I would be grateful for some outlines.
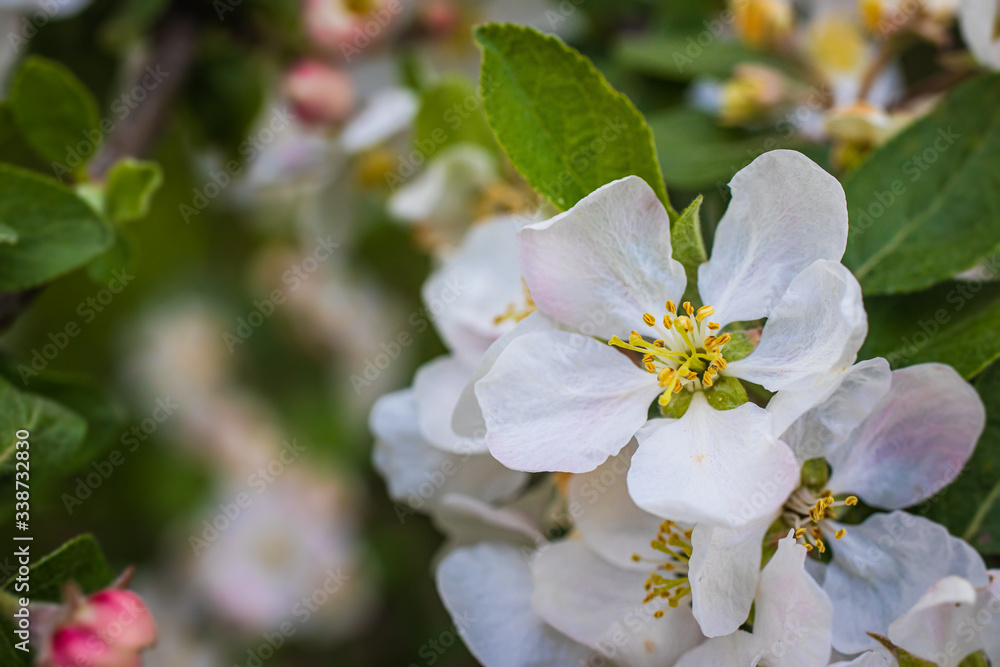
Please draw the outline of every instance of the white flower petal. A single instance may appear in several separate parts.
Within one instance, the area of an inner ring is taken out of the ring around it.
[[[486,148],[472,144],[456,144],[435,155],[424,172],[399,188],[389,199],[388,206],[390,213],[399,220],[411,222],[422,222],[433,221],[436,226],[445,227],[471,224],[471,205],[482,189],[498,178],[495,158]]]
[[[986,583],[986,569],[981,557],[967,543],[949,535],[945,528],[929,520],[900,511],[873,515],[860,525],[848,526],[846,535],[840,540],[828,539],[833,548],[833,556],[823,586],[834,606],[833,646],[847,655],[877,647],[877,643],[868,636],[867,632],[886,634],[890,623],[912,607],[933,583],[949,575],[963,576],[979,587]],[[834,524],[827,527],[830,533],[841,526]]]
[[[565,540],[549,545],[540,551],[531,566],[535,590],[532,600],[534,609],[548,623],[572,638],[602,653],[617,664],[633,667],[660,667],[673,664],[682,654],[700,643],[703,638],[689,608],[682,606],[672,610],[665,600],[656,600],[644,605],[646,574],[617,568],[596,555],[582,541]],[[664,616],[657,620],[652,614],[658,610],[664,611]]]
[[[528,333],[560,330],[560,326],[543,314],[534,312],[490,345],[477,364],[470,380],[461,393],[452,418],[452,428],[460,437],[471,438],[481,438],[485,436],[486,425],[473,385],[489,373],[497,359],[510,343],[518,337]]]
[[[416,403],[412,390],[406,389],[383,396],[374,405],[370,416],[371,428],[376,436],[373,458],[374,464],[387,482],[390,496],[396,501],[405,502],[414,509],[435,508],[448,493],[462,493],[472,495],[485,501],[494,501],[510,497],[527,483],[529,477],[524,473],[509,470],[487,454],[470,455],[449,453],[436,448],[425,441],[418,428]]]
[[[672,258],[669,221],[666,211],[651,188],[641,178],[630,176],[601,187],[580,201],[571,209],[549,220],[526,226],[518,234],[521,267],[532,296],[540,311],[583,333],[608,339],[613,335],[627,337],[629,331],[643,327],[642,314],[663,314],[666,300],[677,300],[684,292],[686,278],[682,265]]]
[[[831,651],[831,629],[833,613],[832,605],[820,586],[805,570],[806,549],[790,536],[779,541],[777,551],[761,574],[755,609],[754,638],[763,654],[762,662],[770,667],[823,667],[828,664]]]
[[[755,664],[755,660],[757,656],[757,646],[751,634],[741,630],[731,634],[717,638],[711,639],[684,655],[677,663],[675,667],[731,667],[749,667]]]
[[[689,577],[692,590],[693,613],[705,635],[709,637],[717,637],[733,633],[747,620],[757,589],[760,572],[763,539],[775,515],[737,528],[700,524],[694,528],[692,536],[692,554],[689,565]]]
[[[475,497],[461,493],[446,493],[441,499],[433,516],[435,525],[449,538],[446,547],[449,551],[459,547],[484,542],[500,542],[523,546],[534,546],[544,543],[545,538],[536,520],[524,512],[508,506],[496,507]]]
[[[716,410],[709,405],[702,392],[696,392],[685,415],[677,421],[655,420],[636,434],[639,445],[628,474],[628,490],[638,506],[656,515],[690,523],[706,522],[718,525],[740,526],[772,514],[780,508],[798,483],[799,469],[792,452],[770,433],[770,418],[766,411],[750,402],[727,411]]]
[[[730,184],[732,199],[717,228],[711,258],[699,268],[699,291],[704,302],[716,308],[716,321],[723,323],[752,320],[770,316],[771,310],[797,275],[819,258],[839,262],[846,248],[848,217],[845,195],[838,181],[800,153],[788,150],[777,150],[763,154],[735,175]]]
[[[631,457],[638,444],[633,440],[626,448],[591,472],[572,476],[568,484],[567,493],[568,508],[574,520],[575,527],[588,547],[610,563],[625,569],[633,569],[648,573],[649,564],[632,562],[632,554],[638,554],[644,558],[657,561],[662,560],[662,553],[651,548],[650,542],[657,536],[662,519],[640,509],[629,496],[626,479]]]
[[[531,605],[533,585],[528,562],[519,550],[510,546],[492,543],[457,550],[447,556],[438,568],[436,577],[439,593],[469,651],[486,667],[542,667],[546,665],[584,665],[592,654],[590,650],[549,626],[537,615]]]
[[[453,414],[460,395],[468,383],[471,376],[471,369],[461,360],[452,356],[442,356],[428,362],[419,368],[414,377],[413,390],[418,410],[418,422],[424,438],[433,445],[443,450],[459,454],[470,454],[483,453],[488,452],[484,438],[462,438],[452,430],[451,426]]]
[[[855,494],[874,506],[890,509],[903,508],[925,500],[948,484],[959,474],[972,453],[985,425],[985,409],[976,391],[950,366],[928,363],[893,371],[890,390],[848,441],[827,456],[833,470],[828,488]]]
[[[340,136],[340,142],[344,150],[350,153],[357,153],[380,144],[408,127],[417,112],[419,101],[413,92],[405,88],[388,88],[373,96],[365,108],[349,123],[345,127]]]
[[[525,306],[524,289],[517,261],[516,238],[516,225],[510,217],[499,217],[473,226],[467,233],[460,247],[445,260],[443,264],[430,275],[422,289],[423,301],[432,314],[437,329],[450,350],[472,367],[478,362],[489,346],[503,334],[513,328],[512,320],[496,321],[512,304],[518,311]]]
[[[880,357],[858,363],[842,373],[830,373],[812,390],[779,391],[767,406],[773,420],[785,422],[806,403],[814,406],[799,417],[786,430],[777,424],[773,432],[782,433],[781,439],[792,448],[800,462],[819,457],[824,457],[845,440],[858,425],[871,413],[873,408],[889,390],[892,375],[888,362]],[[802,401],[801,397],[808,397],[808,401]]]
[[[795,383],[804,381],[812,375],[844,370],[852,364],[867,333],[867,319],[858,282],[846,267],[835,262],[820,260],[811,265],[795,278],[770,314],[762,332],[759,345],[749,356],[728,365],[726,374],[760,384],[772,391],[795,389]]]
[[[888,637],[893,643],[918,657],[931,661],[938,667],[957,667],[966,656],[982,649],[979,633],[974,631],[978,598],[976,589],[966,580],[957,576],[949,576],[935,583],[905,615],[895,621],[889,626]],[[968,634],[960,636],[962,627],[968,628]]]
[[[992,69],[1000,70],[1000,42],[997,38],[995,28],[1000,10],[1000,6],[996,0],[962,0],[959,7],[959,25],[964,38],[970,49],[977,59],[984,65]]]
[[[639,368],[613,347],[582,335],[562,332],[544,332],[523,335],[513,340],[501,354],[488,374],[476,383],[475,390],[487,427],[486,439],[490,452],[505,465],[515,470],[582,472],[592,470],[623,448],[647,419],[649,405],[660,392],[655,376]]]

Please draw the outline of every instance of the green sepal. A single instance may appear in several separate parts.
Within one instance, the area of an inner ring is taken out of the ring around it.
[[[829,479],[829,474],[830,470],[827,462],[823,457],[809,459],[804,462],[801,469],[801,484],[806,487],[814,491],[820,491],[824,490]]]
[[[705,396],[709,404],[717,410],[729,410],[748,402],[748,398],[745,389],[738,379],[728,376],[716,376],[714,385],[705,390]]]
[[[678,419],[682,417],[687,411],[693,398],[693,392],[687,391],[682,391],[679,393],[673,394],[669,403],[665,406],[660,406],[660,412],[663,417]]]

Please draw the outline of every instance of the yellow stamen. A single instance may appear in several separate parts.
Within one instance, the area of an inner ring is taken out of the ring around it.
[[[682,306],[686,313],[690,316],[694,314],[694,310],[693,307],[690,302],[683,302]]]
[[[710,306],[704,306],[699,308],[697,312],[696,319],[698,322],[702,322],[710,316],[715,313],[714,307]]]
[[[846,535],[847,531],[845,528],[841,528],[835,532],[835,539],[839,540],[841,539]]]
[[[665,304],[666,310],[671,314],[676,314],[676,304],[672,301],[668,300]]]
[[[649,313],[644,313],[642,317],[645,324],[650,327],[654,326],[656,321],[654,316]]]
[[[849,506],[853,506],[858,504],[858,502],[859,502],[857,497],[852,495],[845,499],[844,503]]]

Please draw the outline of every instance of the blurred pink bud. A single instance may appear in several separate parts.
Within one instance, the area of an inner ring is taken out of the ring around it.
[[[314,44],[334,54],[342,55],[349,63],[353,56],[359,54],[369,45],[380,38],[383,31],[402,10],[402,0],[304,0],[303,11],[303,19],[307,33]]]
[[[93,667],[136,667],[141,664],[140,653],[155,644],[157,632],[152,614],[139,596],[122,588],[128,578],[128,574],[111,587],[84,598],[76,585],[67,585],[63,605],[40,605],[38,618],[43,619],[34,629],[36,640],[41,647],[39,661],[40,667],[72,667],[78,665],[89,665]]]
[[[356,101],[355,89],[352,79],[345,71],[333,68],[317,61],[303,61],[288,72],[285,85],[287,94],[291,100],[298,116],[304,122],[310,124],[333,124],[345,121],[354,109]]]
[[[459,23],[461,18],[461,8],[451,0],[429,0],[420,9],[421,22],[429,34],[436,36],[446,36],[452,33]]]

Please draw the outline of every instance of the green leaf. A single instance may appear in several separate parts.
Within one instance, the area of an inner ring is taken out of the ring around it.
[[[1000,191],[995,160],[1000,147],[1000,75],[984,75],[965,83],[948,94],[931,113],[918,120],[872,154],[869,159],[843,181],[849,208],[851,230],[844,263],[855,272],[866,294],[884,294],[917,291],[947,279],[975,265],[982,258],[1000,249]]]
[[[414,146],[428,159],[445,148],[460,143],[474,143],[494,151],[499,149],[487,121],[481,100],[472,86],[463,78],[455,76],[444,78],[424,92],[420,108],[415,121],[414,136]]]
[[[15,76],[10,93],[10,103],[14,118],[26,139],[43,158],[67,164],[74,153],[85,159],[95,154],[102,138],[96,101],[85,86],[63,64],[34,56],[28,59]],[[86,151],[77,150],[82,141],[89,147]],[[65,165],[71,169],[81,165]]]
[[[728,78],[737,65],[751,63],[768,66],[782,70],[789,70],[786,63],[770,54],[751,48],[739,40],[729,39],[715,39],[706,46],[699,45],[692,34],[679,35],[651,35],[639,37],[631,36],[617,43],[613,56],[616,62],[624,68],[652,76],[677,81],[686,81],[701,77]]]
[[[869,632],[868,635],[872,637],[886,648],[893,656],[896,660],[899,667],[937,667],[934,663],[923,660],[915,656],[894,644],[885,636]]]
[[[11,227],[0,222],[0,244],[8,244],[13,245],[17,243],[18,239],[17,231]]]
[[[821,161],[821,156],[815,146],[793,137],[791,124],[786,131],[771,133],[752,133],[742,129],[720,127],[714,117],[693,109],[681,108],[666,111],[650,117],[649,124],[652,129],[659,154],[670,157],[663,162],[663,175],[668,185],[689,190],[697,190],[712,186],[722,191],[733,175],[764,152],[782,148],[792,148],[802,151],[815,160]]]
[[[79,585],[85,593],[91,593],[106,587],[113,582],[114,574],[107,562],[95,538],[88,533],[72,539],[64,544],[55,551],[43,557],[31,566],[31,589],[33,601],[59,602],[62,598],[63,587],[69,580]],[[4,590],[12,591],[14,580],[5,583]]]
[[[538,192],[560,209],[565,210],[601,186],[631,174],[643,178],[669,210],[670,206],[650,130],[643,117],[626,96],[614,90],[599,71],[585,58],[556,38],[544,35],[530,28],[506,24],[490,24],[476,29],[476,37],[484,52],[481,74],[481,89],[490,125],[514,166]]]
[[[920,293],[894,296],[867,297],[865,303],[869,319],[869,335],[858,356],[863,359],[879,356],[886,358],[895,369],[929,361],[950,364],[965,378],[972,378],[1000,357],[1000,283],[951,281]]]
[[[49,399],[33,394],[20,391],[5,379],[0,379],[0,476],[5,476],[15,470],[16,432],[23,429],[30,432],[30,465],[48,471],[59,468],[61,463],[73,457],[84,440],[87,430],[87,422],[76,413]]]
[[[716,382],[712,387],[705,390],[705,396],[711,406],[718,410],[727,410],[735,408],[747,402],[748,398],[745,389],[738,379],[730,376],[716,376]]]
[[[700,221],[700,208],[703,201],[703,196],[699,195],[680,215],[672,225],[671,230],[672,254],[674,259],[684,266],[688,287],[697,285],[697,268],[708,259]]]
[[[989,663],[985,655],[981,650],[966,657],[959,663],[958,667],[989,667]]]
[[[68,189],[51,179],[13,167],[0,165],[0,222],[15,231],[19,239],[16,245],[0,244],[0,292],[18,291],[47,282],[88,262],[111,246],[114,239],[113,230],[88,204]]]
[[[162,184],[163,176],[159,166],[152,162],[125,159],[120,161],[113,166],[108,176],[105,194],[105,206],[108,219],[119,224],[140,219],[147,215],[153,196]]]
[[[941,492],[918,507],[921,513],[947,527],[952,534],[962,537],[984,554],[1000,554],[1000,364],[994,364],[974,384],[986,407],[987,415],[986,427],[969,461],[955,481]]]

